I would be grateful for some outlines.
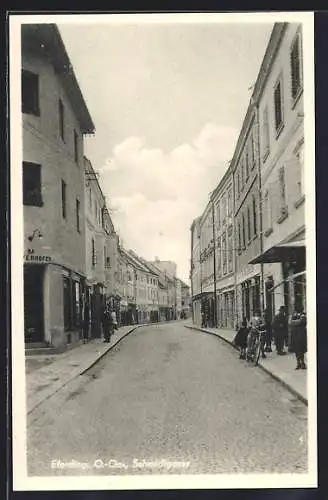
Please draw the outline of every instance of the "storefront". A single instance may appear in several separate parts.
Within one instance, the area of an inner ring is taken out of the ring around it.
[[[85,288],[85,281],[83,276],[53,261],[52,257],[48,255],[38,255],[31,251],[24,256],[24,325],[25,343],[31,347],[37,345],[57,347],[63,348],[68,344],[78,341],[82,335],[82,309],[83,305],[82,299]]]
[[[220,291],[217,297],[217,307],[218,311],[217,315],[218,321],[218,328],[234,328],[235,301],[234,292],[233,288],[228,290]]]
[[[289,317],[295,311],[306,310],[306,252],[304,239],[290,242],[277,245],[271,248],[255,259],[250,263],[280,263],[282,279],[276,283],[272,277],[268,277],[265,282],[266,304],[270,306],[272,313],[277,309],[277,304],[283,305]]]

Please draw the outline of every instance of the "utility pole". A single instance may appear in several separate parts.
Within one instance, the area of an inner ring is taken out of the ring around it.
[[[255,109],[255,117],[257,141],[257,148],[258,170],[257,168],[258,176],[258,181],[259,203],[259,215],[260,237],[260,255],[263,256],[263,206],[261,170],[260,144],[259,116],[259,106],[260,105],[256,104]],[[263,315],[265,306],[264,295],[264,265],[261,258],[260,269],[260,284],[261,306],[261,312]]]

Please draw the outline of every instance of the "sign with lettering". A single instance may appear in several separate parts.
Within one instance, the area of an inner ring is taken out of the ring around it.
[[[37,263],[45,263],[53,261],[51,260],[53,259],[49,256],[41,255],[30,254],[26,254],[25,256],[24,254],[24,259],[26,262]]]

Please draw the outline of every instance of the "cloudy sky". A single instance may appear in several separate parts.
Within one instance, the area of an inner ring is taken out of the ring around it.
[[[177,264],[179,277],[188,282],[190,251],[190,228],[193,218],[201,214],[208,200],[208,194],[216,185],[222,176],[231,157],[251,94],[250,88],[255,81],[273,24],[189,24],[181,23],[145,24],[139,21],[133,24],[87,25],[58,25],[96,129],[96,135],[86,140],[86,154],[100,174],[100,182],[111,207],[114,224],[127,248],[132,248],[146,259],[174,260]]]

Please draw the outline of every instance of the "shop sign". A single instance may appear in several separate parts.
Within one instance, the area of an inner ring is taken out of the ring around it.
[[[52,261],[52,259],[50,256],[42,255],[35,254],[35,251],[32,249],[28,249],[27,252],[28,253],[24,255],[24,260],[25,262],[38,263],[47,263]]]

